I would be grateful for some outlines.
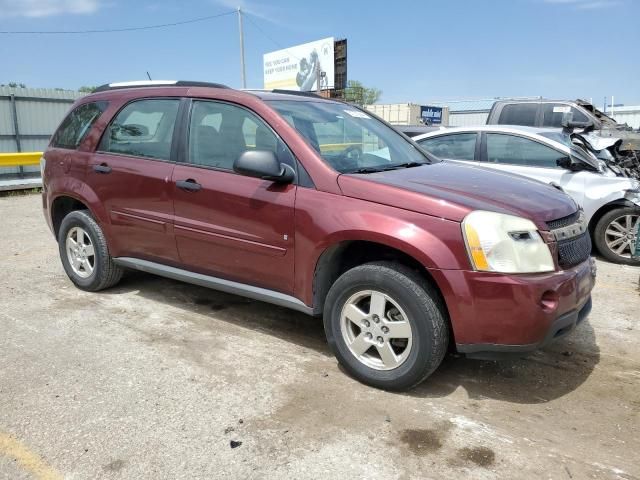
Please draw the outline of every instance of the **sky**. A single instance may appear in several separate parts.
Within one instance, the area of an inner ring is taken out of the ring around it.
[[[517,96],[591,99],[600,107],[604,97],[615,96],[615,104],[640,105],[640,28],[640,0],[430,0],[395,2],[372,0],[326,0],[320,1],[266,0],[0,0],[0,31],[28,31],[116,29],[168,23],[231,12],[239,6],[246,12],[244,22],[247,87],[262,88],[263,53],[331,36],[348,39],[348,78],[382,90],[381,103],[442,101]],[[0,83],[20,82],[32,87],[55,87],[69,89],[124,80],[145,79],[147,70],[154,79],[180,79],[218,82],[234,87],[241,87],[237,15],[229,14],[204,21],[171,27],[123,32],[68,35],[36,34],[0,34]]]

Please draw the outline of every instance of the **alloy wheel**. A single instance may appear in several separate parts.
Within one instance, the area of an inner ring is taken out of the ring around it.
[[[408,317],[396,301],[384,293],[373,290],[359,291],[353,295],[345,302],[341,314],[341,332],[344,340],[350,352],[362,363],[371,368],[378,370],[391,370],[400,366],[406,361],[410,353],[412,345],[412,329]]]
[[[605,231],[605,239],[607,247],[618,256],[625,258],[630,258],[635,250],[636,241],[638,234],[638,229],[640,225],[640,215],[626,214],[616,218],[610,222]]]
[[[74,227],[69,230],[66,239],[66,250],[69,263],[74,273],[82,278],[88,278],[93,273],[95,265],[95,252],[91,239],[86,231],[80,227]]]

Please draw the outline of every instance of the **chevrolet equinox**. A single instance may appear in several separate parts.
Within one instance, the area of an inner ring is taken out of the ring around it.
[[[522,353],[536,349],[565,334],[588,315],[595,275],[589,235],[583,213],[572,199],[554,187],[514,175],[437,159],[369,112],[349,104],[301,92],[236,90],[216,84],[173,81],[109,84],[78,100],[56,131],[42,159],[44,215],[58,242],[62,264],[71,281],[81,290],[98,291],[116,285],[125,269],[136,269],[283,306],[323,318],[327,341],[342,366],[358,380],[381,389],[402,390],[418,384],[437,368],[448,349],[481,358],[500,352]]]

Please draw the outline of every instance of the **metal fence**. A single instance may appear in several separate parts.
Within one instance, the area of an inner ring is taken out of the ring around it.
[[[65,90],[0,87],[0,152],[22,152],[43,151],[46,147],[50,137],[74,101],[84,95],[79,92]],[[0,179],[5,179],[29,175],[39,171],[37,166],[25,166],[21,167],[8,167],[0,168]]]

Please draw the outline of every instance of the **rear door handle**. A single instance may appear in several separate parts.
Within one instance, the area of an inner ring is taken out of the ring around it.
[[[176,185],[177,187],[187,191],[198,191],[202,188],[200,184],[198,183],[193,179],[188,179],[186,180],[182,180],[176,181]]]
[[[112,168],[107,165],[106,163],[101,163],[103,164],[95,165],[93,167],[94,171],[98,173],[107,174],[111,172]]]

